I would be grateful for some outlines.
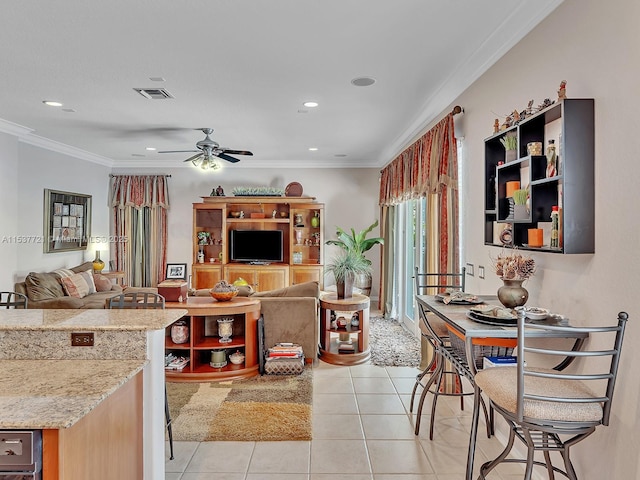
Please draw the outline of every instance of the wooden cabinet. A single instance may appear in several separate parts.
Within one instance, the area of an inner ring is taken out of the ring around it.
[[[228,282],[232,283],[240,277],[247,281],[251,285],[255,291],[264,291],[283,288],[289,285],[289,267],[285,265],[246,265],[230,264],[225,266],[225,278]]]
[[[352,298],[338,299],[336,294],[326,294],[320,297],[320,343],[319,348],[320,358],[325,362],[338,365],[356,365],[368,362],[371,355],[369,344],[369,314],[370,298],[364,295],[354,294]],[[352,317],[354,313],[358,316],[358,326],[351,323]],[[340,317],[344,318],[346,325],[340,326]],[[336,324],[332,325],[332,316],[336,317]]]
[[[240,276],[253,286],[256,291],[265,291],[313,280],[318,281],[322,287],[324,257],[324,205],[316,202],[313,197],[203,197],[203,202],[193,204],[193,252],[192,287],[196,289],[211,288],[222,279],[232,282]],[[282,261],[265,264],[252,264],[231,261],[230,236],[233,230],[282,231]]]
[[[226,302],[218,302],[209,297],[189,297],[187,302],[166,302],[166,308],[177,308],[186,309],[188,313],[182,320],[186,322],[189,330],[189,338],[187,342],[180,344],[173,343],[171,336],[171,326],[167,327],[165,337],[165,352],[189,358],[189,363],[181,370],[165,370],[167,380],[181,382],[219,380],[251,377],[258,374],[257,322],[260,315],[260,300],[240,296]],[[223,344],[219,333],[217,320],[221,318],[233,318],[231,341]],[[214,351],[223,352],[226,364],[222,366],[212,366],[212,355]],[[234,364],[229,361],[229,356],[238,350],[246,356],[243,364]]]
[[[594,99],[564,99],[525,119],[515,126],[491,136],[485,140],[485,226],[484,243],[488,245],[514,245],[518,248],[566,254],[591,253],[595,252],[594,215],[595,200],[594,189]],[[507,189],[507,182],[519,182],[520,188],[528,190],[528,212],[526,218],[514,219]],[[551,215],[552,206],[558,206],[560,214],[560,241],[558,247],[550,247]],[[500,141],[505,135],[515,135],[518,143],[518,154],[516,160],[505,163],[505,150]],[[555,141],[558,165],[556,174],[547,178],[546,172],[547,160],[545,154],[550,139]],[[533,247],[528,245],[528,229],[541,228],[545,233],[542,247]],[[542,142],[542,155],[529,155],[527,145],[532,142]]]
[[[302,265],[292,265],[290,268],[290,281],[291,285],[294,285],[307,282],[313,281],[317,281],[322,286],[323,275],[324,271],[322,266]]]

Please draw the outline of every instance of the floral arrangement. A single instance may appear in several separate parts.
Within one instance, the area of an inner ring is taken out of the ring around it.
[[[505,249],[497,258],[492,259],[496,274],[501,278],[505,280],[525,280],[531,277],[535,272],[535,261],[531,258],[520,253],[517,249],[509,250]]]
[[[280,196],[284,195],[284,189],[280,188],[270,187],[235,187],[233,190],[233,194],[236,196]]]

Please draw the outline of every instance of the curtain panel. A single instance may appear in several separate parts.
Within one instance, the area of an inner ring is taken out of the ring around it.
[[[457,145],[454,133],[454,114],[450,113],[400,154],[381,171],[379,202],[381,208],[382,224],[388,229],[393,218],[390,207],[412,199],[428,198],[427,229],[428,238],[425,265],[420,266],[422,271],[437,272],[459,272],[458,181]],[[385,312],[394,311],[389,304],[393,298],[393,292],[384,291],[393,284],[389,277],[395,273],[393,253],[385,243],[383,264],[385,268],[381,280],[381,302]]]
[[[111,227],[114,235],[120,238],[126,238],[126,241],[117,243],[111,256],[115,261],[117,270],[125,271],[127,285],[147,287],[154,287],[164,279],[166,266],[167,222],[167,211],[170,205],[168,192],[167,177],[163,175],[137,176],[116,175],[111,178],[109,199],[112,215]]]

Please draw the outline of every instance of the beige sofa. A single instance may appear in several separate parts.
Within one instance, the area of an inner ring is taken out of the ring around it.
[[[292,342],[302,346],[306,362],[311,363],[318,358],[319,326],[319,282],[308,282],[270,291],[253,293],[241,288],[239,294],[259,299],[261,303],[261,314],[264,318],[265,334],[265,347],[270,347],[280,342]],[[197,290],[196,295],[209,296],[208,290]]]
[[[28,298],[28,308],[33,309],[82,309],[105,308],[105,300],[122,292],[122,287],[111,283],[111,280],[107,283],[95,281],[101,284],[100,290],[80,298],[67,295],[60,282],[60,276],[53,272],[46,272],[40,273],[32,272],[27,275],[24,282],[15,283],[14,290],[19,293],[25,294]],[[75,273],[92,271],[92,262],[86,262],[70,269]]]

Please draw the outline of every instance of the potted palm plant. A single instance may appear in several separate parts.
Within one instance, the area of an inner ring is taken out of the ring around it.
[[[370,260],[365,257],[364,253],[376,245],[385,243],[382,237],[373,237],[367,238],[367,235],[379,225],[377,220],[372,224],[357,234],[352,227],[349,233],[340,227],[336,227],[336,234],[337,240],[328,240],[325,244],[338,246],[345,252],[353,255],[354,259],[349,258],[349,260],[354,266],[359,265],[354,269],[355,279],[355,286],[363,290],[366,295],[370,294],[372,265]],[[327,271],[335,274],[334,270],[331,266],[338,262],[343,264],[347,262],[342,254],[334,259],[334,263],[328,266]],[[368,268],[364,269],[359,268],[360,262],[354,262],[356,257]],[[338,279],[336,276],[336,284],[338,284]]]
[[[345,250],[333,259],[326,267],[326,271],[333,274],[335,278],[337,291],[337,298],[349,298],[353,296],[353,287],[355,279],[359,275],[371,275],[371,262],[362,256],[352,251]]]

